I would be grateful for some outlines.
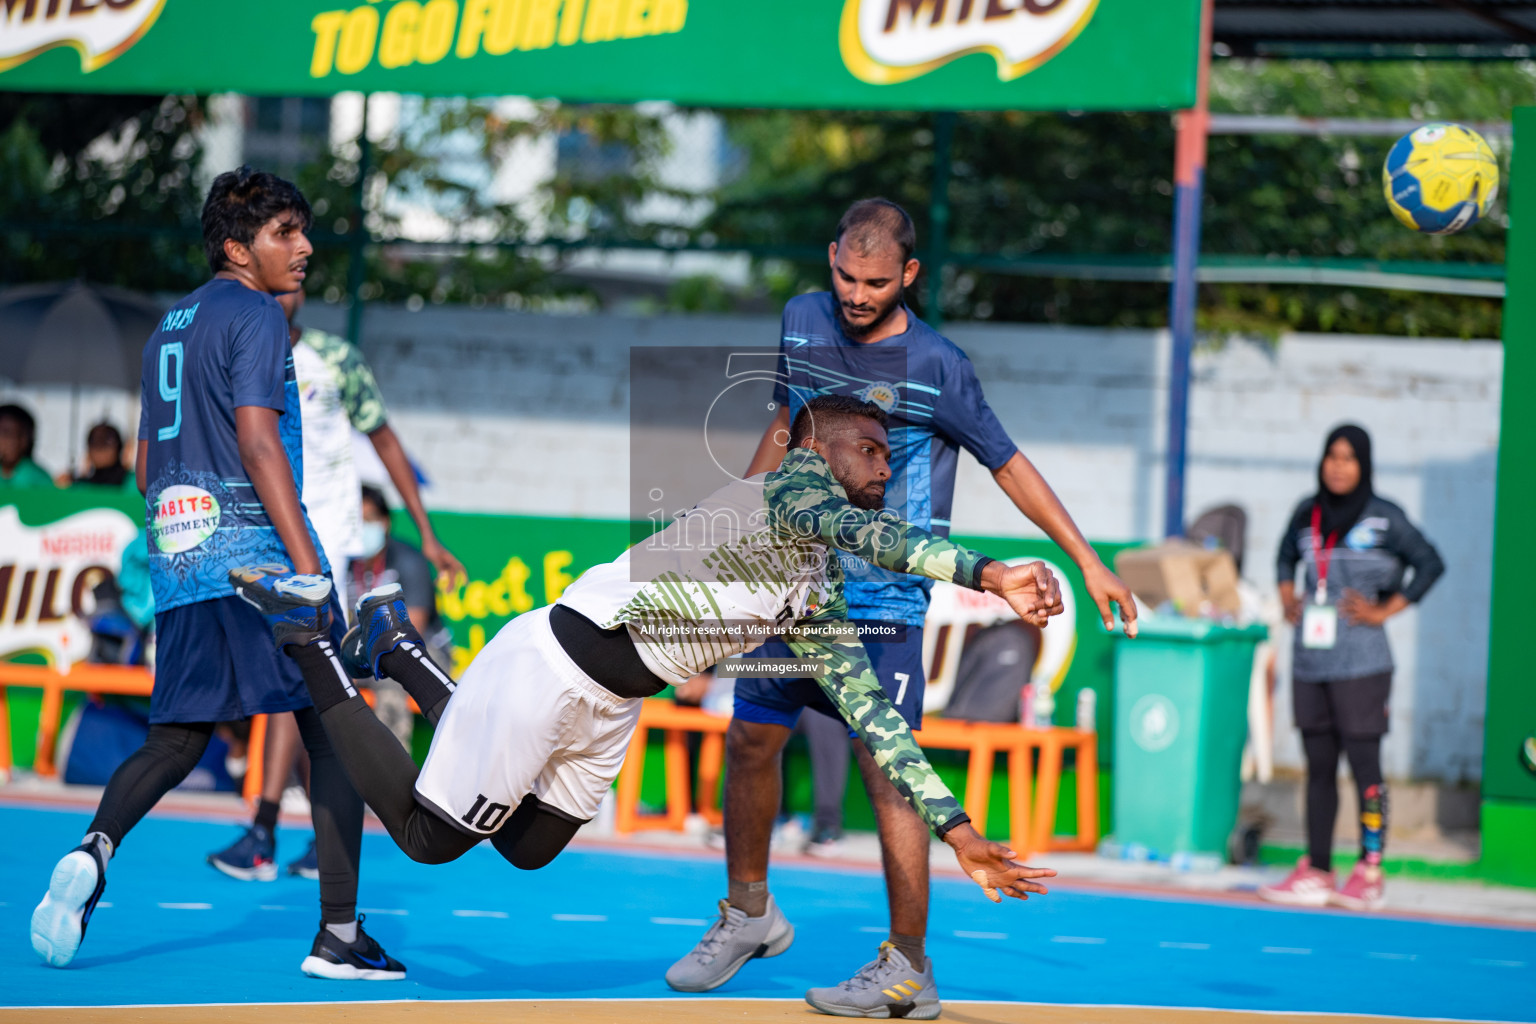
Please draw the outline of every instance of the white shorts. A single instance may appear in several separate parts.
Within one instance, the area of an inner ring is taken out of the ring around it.
[[[468,831],[488,835],[497,831],[528,794],[575,821],[591,820],[618,774],[640,714],[641,699],[619,697],[586,676],[570,659],[550,632],[548,606],[518,616],[504,627],[468,666],[440,720],[415,789],[419,799]]]

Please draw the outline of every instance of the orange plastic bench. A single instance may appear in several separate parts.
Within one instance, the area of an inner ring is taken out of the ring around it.
[[[929,717],[913,737],[925,748],[968,751],[967,780],[963,804],[978,832],[986,833],[994,757],[1000,753],[1007,756],[1011,846],[1022,857],[1049,851],[1092,851],[1099,841],[1097,734],[1064,728],[1025,728],[1009,723],[987,723]],[[1077,751],[1077,834],[1060,840],[1053,835],[1064,755],[1066,749]],[[1033,753],[1039,751],[1039,773],[1031,812],[1031,780]]]
[[[43,777],[56,775],[55,755],[63,711],[63,698],[66,691],[146,697],[151,695],[154,677],[150,670],[137,666],[77,664],[65,672],[46,666],[0,662],[0,782],[8,778],[13,768],[7,687],[18,686],[41,689],[43,693],[39,716],[34,771]],[[259,798],[262,784],[262,767],[267,715],[254,715],[251,720],[251,731],[248,746],[248,769],[244,782],[243,797],[252,803]],[[372,705],[373,690],[362,690],[363,696]],[[408,706],[414,712],[420,712],[414,701],[408,698]]]
[[[913,737],[925,748],[969,751],[964,805],[978,831],[985,833],[994,759],[1000,752],[1008,757],[1011,844],[1020,857],[1055,850],[1093,850],[1099,839],[1097,734],[1062,728],[1025,729],[1013,724],[980,723],[932,718]],[[687,733],[702,732],[695,806],[712,825],[722,821],[715,801],[724,760],[724,737],[731,719],[662,699],[646,700],[617,783],[615,827],[620,834],[649,830],[683,831],[689,811]],[[640,814],[639,801],[649,729],[665,729],[663,755],[666,784],[666,811],[660,814]],[[1077,835],[1058,839],[1053,834],[1064,751],[1071,748],[1077,753]],[[1039,751],[1038,797],[1030,814],[1033,752]]]
[[[66,691],[135,696],[149,696],[153,686],[153,674],[142,667],[84,664],[75,665],[67,672],[61,672],[51,667],[0,662],[0,770],[9,776],[12,766],[7,687],[18,686],[41,689],[43,693],[40,711],[34,768],[39,775],[50,776],[58,774],[54,759],[63,710],[63,698]]]
[[[703,737],[700,753],[696,801],[700,814],[713,826],[724,821],[716,800],[724,759],[724,741],[731,719],[705,712],[696,707],[679,706],[673,700],[656,698],[645,700],[618,779],[616,799],[615,830],[621,834],[651,830],[684,831],[689,811],[689,774],[686,735],[698,731]],[[639,801],[649,729],[665,729],[664,766],[666,785],[666,811],[662,814],[640,814]]]

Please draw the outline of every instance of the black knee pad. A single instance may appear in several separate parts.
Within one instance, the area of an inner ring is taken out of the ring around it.
[[[523,870],[536,870],[548,864],[562,851],[585,821],[544,803],[530,793],[520,804],[500,830],[491,837],[491,843],[513,866]]]

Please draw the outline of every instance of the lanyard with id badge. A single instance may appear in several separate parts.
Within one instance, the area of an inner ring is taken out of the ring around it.
[[[1309,649],[1328,650],[1335,646],[1338,629],[1338,609],[1327,603],[1327,577],[1337,536],[1336,532],[1329,534],[1324,542],[1321,537],[1321,508],[1315,504],[1312,513],[1311,536],[1318,578],[1314,601],[1304,607],[1302,621],[1302,646]]]

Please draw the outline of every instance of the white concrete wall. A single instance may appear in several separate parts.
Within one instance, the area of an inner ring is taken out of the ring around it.
[[[1360,422],[1374,435],[1377,490],[1402,505],[1440,549],[1450,569],[1423,606],[1398,617],[1388,627],[1398,665],[1386,758],[1388,774],[1458,781],[1480,775],[1494,486],[1503,349],[1495,342],[1419,341],[1331,336],[1286,336],[1275,346],[1239,341],[1195,357],[1187,505],[1192,512],[1231,500],[1250,513],[1246,577],[1271,587],[1277,540],[1296,502],[1315,487],[1315,467],[1326,431],[1345,419]],[[433,307],[418,313],[374,307],[365,320],[365,342],[398,430],[433,481],[427,499],[437,509],[616,518],[628,516],[628,350],[631,345],[775,345],[776,318],[690,317],[557,317]],[[1114,542],[1161,535],[1167,337],[1159,332],[957,325],[950,335],[968,352],[1003,424],[1048,477],[1089,538]],[[953,525],[961,533],[1013,536],[1038,535],[967,455],[962,461]],[[24,394],[43,415],[38,453],[52,469],[62,466],[69,393]],[[1290,722],[1286,658],[1277,703],[1281,763],[1299,764],[1299,749]],[[82,404],[79,433],[98,410],[133,409],[132,400],[93,393]],[[340,330],[344,313],[317,303],[305,310],[309,323]]]

